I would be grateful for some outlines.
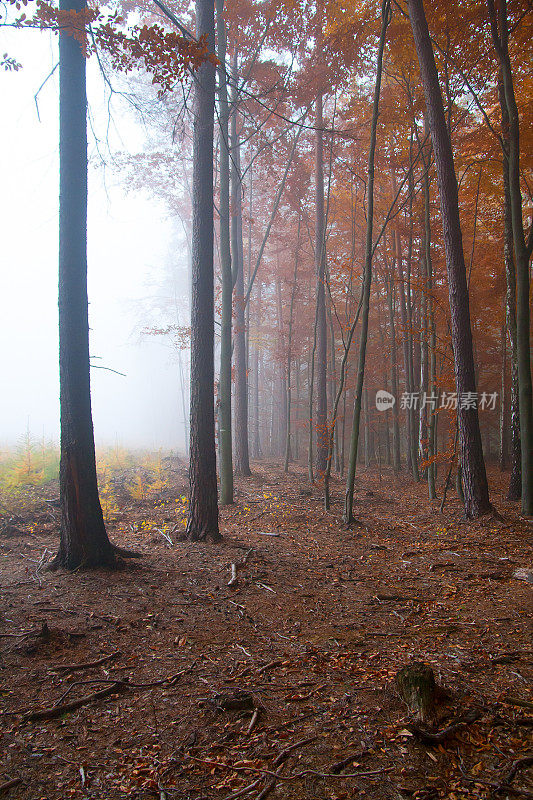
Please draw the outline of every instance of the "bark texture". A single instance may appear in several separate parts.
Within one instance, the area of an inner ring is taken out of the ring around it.
[[[193,139],[192,234],[191,352],[190,429],[190,455],[189,476],[190,488],[187,536],[192,541],[211,539],[219,540],[215,438],[214,399],[214,279],[213,256],[213,159],[215,68],[211,62],[205,62],[198,70],[195,81]],[[208,0],[196,0],[196,30],[198,37],[205,35],[210,51],[214,52],[214,4]]]
[[[60,31],[60,160],[59,267],[59,307],[61,442],[60,481],[61,524],[59,550],[51,566],[70,569],[112,565],[115,559],[115,550],[107,537],[98,493],[90,389],[89,331],[87,285],[87,136],[86,113],[86,59],[78,42],[66,31]],[[60,7],[63,11],[83,12],[86,8],[84,0],[62,0]]]
[[[219,205],[221,286],[222,290],[221,307],[220,362],[218,397],[219,435],[220,502],[223,506],[233,503],[232,407],[231,396],[232,323],[232,304],[233,292],[232,263],[230,245],[230,171],[229,148],[229,118],[230,114],[225,66],[226,60],[226,29],[224,17],[224,0],[216,0],[218,58],[222,66],[218,71],[219,77],[219,125],[220,129],[219,186],[220,196]]]
[[[426,18],[422,0],[408,0],[408,8],[419,64],[434,152],[437,171],[447,268],[457,394],[459,398],[476,392],[476,386],[466,269],[464,258],[458,201],[458,190],[450,138],[446,123],[442,97]],[[482,446],[477,407],[471,408],[460,402],[458,410],[459,435],[463,485],[466,517],[477,517],[491,510]]]

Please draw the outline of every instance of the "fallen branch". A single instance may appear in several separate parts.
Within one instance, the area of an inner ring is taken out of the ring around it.
[[[533,765],[533,754],[518,759],[514,762],[506,775],[502,779],[494,792],[495,795],[500,792],[509,790],[509,785],[516,776],[519,771]]]
[[[108,679],[98,679],[82,682],[76,682],[70,686],[60,699],[63,699],[75,686],[99,683],[110,684],[104,688],[67,703],[60,703],[45,709],[26,712],[22,717],[23,721],[32,721],[52,719],[75,710],[94,701],[104,698],[112,694],[131,689],[138,689],[151,688],[165,684],[172,686],[185,674],[191,671],[196,665],[196,661],[192,666],[186,669],[165,678],[145,683],[134,683],[127,679],[120,680]]]
[[[59,664],[49,667],[53,671],[63,671],[70,672],[93,668],[104,664],[122,655],[122,651],[118,650],[113,653],[91,662],[85,662],[65,664]]]
[[[313,736],[290,745],[280,752],[273,763],[273,767],[279,767],[275,774],[281,777],[279,773],[280,773],[282,766],[292,752],[298,748],[314,742],[319,736]],[[257,800],[264,800],[273,790],[277,781],[277,777],[272,776],[258,796]]]
[[[332,764],[329,771],[336,774],[340,774],[343,770],[343,769],[349,765],[358,758],[359,758],[366,754],[364,750],[359,753],[357,753],[350,756]]]
[[[263,769],[256,767],[238,766],[234,766],[211,760],[203,759],[187,754],[190,759],[196,762],[205,764],[207,766],[237,772],[250,772],[268,777],[274,777],[279,781],[288,782],[301,779],[310,776],[322,778],[333,778],[342,779],[351,778],[372,777],[389,772],[394,768],[388,767],[375,770],[350,773],[338,774],[331,772],[324,772],[308,769],[285,776],[279,774],[271,770]]]
[[[251,548],[239,562],[231,563],[230,567],[231,571],[231,576],[227,586],[232,587],[237,586],[238,580],[238,569],[245,566],[252,552]]]
[[[461,729],[464,725],[471,724],[480,718],[481,714],[479,710],[474,709],[456,720],[445,728],[439,732],[433,733],[426,730],[415,724],[409,724],[405,727],[410,731],[425,744],[434,745],[441,743]]]
[[[512,697],[509,696],[502,701],[505,703],[533,710],[533,702],[531,702]]]
[[[253,731],[258,721],[259,717],[259,709],[256,708],[253,713],[249,724],[246,732],[246,736],[250,736],[250,735]]]
[[[50,708],[29,712],[23,716],[23,720],[33,721],[53,719],[75,710],[94,701],[104,698],[114,693],[122,691],[125,687],[123,682],[118,681],[109,686],[73,701]]]
[[[491,798],[503,791],[521,797],[526,798],[526,800],[533,800],[533,793],[529,791],[516,788],[508,784],[503,784],[512,772],[512,777],[514,777],[519,768],[523,768],[523,764],[513,772],[513,768],[522,761],[526,761],[533,756],[520,759],[514,763],[510,771],[500,783],[483,779],[478,776],[472,776],[467,773],[462,765],[461,760],[459,762],[459,767],[464,779],[470,782],[483,785],[492,789]]]
[[[18,777],[6,781],[0,785],[0,794],[22,783],[22,779]]]
[[[274,660],[264,665],[257,671],[257,675],[259,675],[268,670],[279,666],[283,665],[283,661],[281,660]]]

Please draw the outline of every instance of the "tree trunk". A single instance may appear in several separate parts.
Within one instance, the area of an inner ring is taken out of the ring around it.
[[[287,390],[287,418],[284,467],[284,471],[288,473],[289,464],[292,459],[291,444],[291,372],[292,350],[293,316],[295,299],[297,284],[297,278],[299,259],[301,215],[298,215],[298,228],[294,267],[293,282],[291,289],[291,295],[288,330],[287,357],[287,368],[286,372]]]
[[[511,472],[507,500],[519,500],[521,496],[521,449],[519,399],[518,369],[517,332],[516,307],[516,274],[514,254],[512,211],[509,172],[509,117],[503,84],[502,72],[500,68],[499,79],[499,98],[502,117],[502,138],[504,146],[503,173],[504,197],[504,256],[507,288],[506,295],[506,312],[507,328],[510,346],[511,366],[510,406],[511,438]]]
[[[238,78],[236,50],[233,59],[233,71],[234,93],[231,123],[231,161],[232,245],[233,270],[235,286],[235,326],[234,330],[235,350],[235,449],[234,466],[236,475],[245,476],[251,475],[249,460],[248,425],[248,393],[247,384],[245,302],[242,227],[242,202],[240,156],[240,143],[237,127],[237,92],[236,85]]]
[[[476,387],[468,292],[458,202],[458,190],[450,139],[446,123],[436,67],[422,0],[408,0],[408,7],[424,91],[438,177],[448,278],[457,394],[459,399],[458,415],[463,487],[465,498],[465,513],[467,517],[477,517],[491,510],[482,446],[477,406],[472,408],[461,402],[461,398],[476,395]]]
[[[507,371],[507,333],[505,321],[501,327],[501,371],[500,384],[501,388],[500,395],[499,437],[499,465],[500,471],[504,472],[507,468],[508,462],[509,441],[508,432],[508,419],[507,406],[508,402],[507,383],[506,377]]]
[[[187,538],[193,541],[210,539],[219,541],[216,461],[214,405],[214,284],[213,239],[214,226],[213,211],[213,156],[215,77],[215,66],[210,62],[204,62],[197,72],[194,90],[192,217],[192,256],[191,339],[190,422],[190,453],[189,476],[190,488]],[[214,53],[214,4],[208,0],[196,0],[196,30],[198,37],[206,35],[208,49]]]
[[[261,291],[262,285],[259,281],[257,292],[256,327],[256,340],[253,347],[253,374],[254,378],[253,389],[253,422],[252,447],[253,457],[257,459],[262,458],[262,454],[260,436],[260,419],[259,396],[260,366],[259,352],[260,342],[261,299]]]
[[[499,27],[493,0],[487,0],[494,45],[500,62],[503,91],[508,114],[508,170],[514,250],[516,262],[517,326],[517,348],[521,453],[521,483],[522,513],[528,516],[533,515],[533,398],[531,368],[530,337],[530,311],[529,307],[530,287],[529,262],[533,249],[533,226],[527,242],[525,237],[522,208],[522,197],[520,185],[520,143],[519,116],[516,102],[508,44],[507,0],[500,0],[499,9]]]
[[[373,227],[374,193],[374,167],[383,60],[387,28],[390,17],[390,0],[383,0],[382,7],[382,19],[380,39],[377,58],[376,78],[375,82],[368,162],[367,217],[365,248],[365,258],[363,278],[363,289],[362,316],[358,359],[349,457],[345,498],[344,520],[346,525],[350,525],[353,521],[353,497],[359,438],[359,433],[368,331],[370,296],[372,273]]]
[[[387,282],[388,298],[389,318],[391,342],[391,383],[392,393],[395,399],[393,410],[393,468],[396,473],[400,471],[401,467],[400,437],[399,424],[399,404],[398,391],[397,368],[397,356],[394,304],[394,291],[393,272]],[[388,433],[388,423],[387,426],[387,442],[389,442]]]
[[[324,181],[323,148],[323,137],[322,94],[316,99],[316,152],[315,175],[316,210],[315,253],[317,284],[317,340],[315,369],[316,373],[317,402],[316,419],[316,443],[317,447],[316,466],[317,475],[321,476],[325,473],[328,454],[327,419],[327,324],[325,286],[325,269],[326,265],[325,234]]]
[[[222,506],[233,503],[233,479],[231,383],[232,341],[232,306],[233,290],[232,267],[230,244],[230,172],[229,149],[229,120],[230,112],[228,98],[226,65],[226,27],[224,17],[224,0],[216,0],[218,57],[221,67],[218,71],[219,75],[219,126],[220,130],[219,145],[220,154],[219,177],[220,258],[222,295],[221,301],[220,364],[218,397],[219,403],[219,438],[220,502]]]
[[[427,470],[428,488],[428,495],[430,500],[436,499],[436,471],[435,467],[436,447],[436,410],[437,404],[436,399],[436,330],[433,307],[433,274],[431,252],[430,190],[429,184],[429,158],[424,160],[424,209],[425,229],[424,233],[426,278],[426,287],[427,331],[429,340],[427,349],[428,361],[428,391],[430,400],[427,406],[427,446],[428,466]]]
[[[51,566],[73,569],[114,564],[115,550],[107,537],[98,493],[93,425],[91,409],[88,305],[87,288],[87,138],[86,115],[86,60],[79,41],[65,29],[60,32],[60,146],[59,277],[59,348],[61,435],[60,494],[61,517],[59,550]],[[61,0],[60,10],[82,13],[87,9],[84,0]]]

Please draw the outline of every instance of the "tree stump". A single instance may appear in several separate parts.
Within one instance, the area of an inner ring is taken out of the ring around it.
[[[435,722],[435,679],[433,671],[429,666],[422,662],[415,662],[403,668],[397,674],[395,680],[400,695],[418,722],[425,724]]]

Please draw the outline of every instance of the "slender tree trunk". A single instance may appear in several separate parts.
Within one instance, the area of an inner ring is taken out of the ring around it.
[[[420,399],[418,429],[418,445],[420,457],[423,462],[427,464],[427,417],[428,371],[428,349],[427,340],[428,336],[427,313],[427,272],[425,252],[420,254],[419,271],[419,283],[421,288],[420,303],[420,311],[421,321],[419,337],[420,369],[420,376],[419,393]],[[424,469],[427,476],[427,465]]]
[[[300,231],[301,218],[299,214],[298,219],[298,228],[294,267],[293,281],[291,289],[291,295],[288,330],[287,357],[287,367],[286,371],[287,389],[287,422],[286,431],[285,454],[284,471],[288,473],[289,464],[292,459],[291,446],[291,373],[292,349],[293,315],[297,284],[297,278],[299,259]]]
[[[361,328],[354,403],[350,448],[345,498],[344,520],[347,525],[353,523],[353,497],[358,449],[360,420],[367,344],[369,315],[370,293],[372,274],[373,228],[374,192],[374,167],[383,60],[387,28],[390,16],[390,0],[384,0],[382,7],[382,19],[381,32],[377,60],[376,78],[374,92],[368,163],[367,214],[367,221],[365,247],[365,259],[363,279],[363,295]]]
[[[506,378],[507,372],[507,333],[505,321],[501,327],[501,378],[499,431],[499,467],[502,472],[507,469],[509,445],[507,404],[508,404],[507,382]]]
[[[281,413],[279,419],[279,431],[278,454],[284,457],[285,453],[288,425],[288,387],[286,365],[282,358],[276,365],[278,370],[280,395],[278,408],[281,408]],[[285,346],[285,328],[283,320],[282,305],[282,296],[281,281],[278,276],[276,283],[277,316],[278,336],[281,353],[283,353]],[[279,260],[277,273],[279,274]]]
[[[399,420],[399,404],[398,391],[397,368],[397,355],[394,306],[394,293],[393,272],[387,282],[388,296],[389,319],[391,342],[391,383],[392,393],[395,399],[395,403],[393,409],[393,468],[396,473],[400,471],[401,467],[400,437]],[[388,425],[387,427],[387,437],[388,435]]]
[[[316,470],[320,477],[325,473],[328,454],[327,419],[327,323],[325,285],[326,253],[325,248],[325,223],[324,186],[322,94],[316,99],[316,152],[315,175],[316,212],[315,252],[317,283],[317,340],[315,369],[316,373],[317,402],[316,419],[316,437],[317,443]]]
[[[236,83],[238,79],[237,52],[235,51],[233,59],[233,76],[234,88],[233,109],[231,117],[231,194],[232,212],[231,227],[233,270],[235,286],[235,326],[234,331],[235,349],[235,443],[234,466],[236,475],[245,476],[251,475],[249,460],[247,370],[246,355],[246,335],[244,273],[242,227],[242,202],[240,156],[240,143],[237,127],[237,95]]]
[[[510,403],[511,455],[511,472],[507,500],[519,500],[521,496],[521,447],[519,401],[518,368],[516,301],[516,274],[514,254],[512,211],[509,172],[509,117],[503,84],[502,72],[500,68],[499,79],[499,98],[502,117],[502,136],[504,147],[503,172],[504,198],[504,257],[507,287],[506,296],[506,311],[507,329],[510,346],[511,370]]]
[[[232,306],[233,292],[232,263],[230,245],[230,172],[229,149],[229,122],[230,112],[228,98],[226,65],[226,27],[224,17],[224,0],[216,0],[218,57],[221,66],[218,71],[219,77],[219,121],[220,135],[219,148],[220,154],[219,175],[220,198],[219,203],[221,286],[222,290],[221,305],[220,361],[218,401],[219,437],[220,502],[222,506],[233,504],[233,478],[231,386],[232,338]]]
[[[530,286],[529,263],[533,250],[533,225],[527,242],[525,237],[520,182],[520,140],[519,117],[514,88],[508,43],[507,0],[500,0],[498,18],[493,0],[487,0],[493,40],[500,63],[504,97],[508,115],[508,173],[514,250],[516,262],[516,284],[517,306],[516,316],[520,430],[521,442],[521,485],[522,513],[528,516],[533,515],[533,401],[530,342]]]
[[[213,215],[213,161],[215,66],[207,61],[198,70],[195,82],[193,137],[192,234],[191,356],[190,407],[190,459],[189,474],[190,488],[187,538],[193,541],[210,539],[219,541],[216,462],[214,404],[214,278],[213,245],[214,222]],[[214,53],[214,4],[208,0],[196,0],[196,30],[198,37],[206,36],[208,49]]]
[[[252,447],[253,457],[257,459],[262,458],[260,430],[259,384],[260,380],[260,366],[259,351],[261,338],[260,335],[261,331],[260,327],[261,315],[261,293],[262,285],[260,281],[257,288],[256,321],[256,341],[253,348],[253,373],[254,377],[253,390],[253,424]]]
[[[461,398],[476,395],[476,387],[467,281],[458,204],[458,190],[450,139],[446,124],[442,99],[434,57],[422,0],[408,0],[408,9],[419,63],[434,151],[439,185],[448,278],[457,393],[459,399],[458,416],[463,488],[465,497],[465,512],[467,517],[477,517],[491,510],[482,446],[477,407],[472,408],[461,402]]]
[[[436,470],[435,466],[436,448],[436,393],[436,332],[433,308],[433,273],[431,251],[430,189],[429,184],[429,158],[424,160],[424,235],[427,296],[426,300],[428,345],[427,351],[428,363],[428,386],[429,402],[427,406],[427,446],[428,466],[427,471],[429,500],[436,499]]]
[[[70,569],[114,565],[115,552],[106,533],[98,492],[90,387],[89,331],[87,285],[87,137],[86,114],[86,59],[79,41],[65,29],[60,32],[60,145],[59,278],[59,351],[61,434],[60,495],[61,517],[59,550],[51,566]],[[83,12],[87,9],[84,0],[60,0],[60,11]]]
[[[364,465],[367,469],[370,465],[371,461],[370,446],[371,448],[370,439],[371,434],[370,427],[368,405],[368,391],[366,387],[363,388],[363,411],[364,433]]]
[[[314,483],[313,437],[314,424],[313,411],[314,387],[315,362],[317,342],[318,298],[315,307],[315,314],[313,332],[313,344],[309,358],[308,375],[308,407],[309,429],[308,452],[308,476],[310,483]]]

